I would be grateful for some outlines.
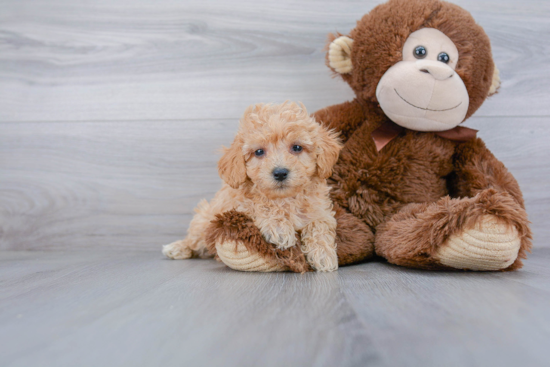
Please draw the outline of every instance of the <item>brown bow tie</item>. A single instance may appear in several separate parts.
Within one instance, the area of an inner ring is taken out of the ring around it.
[[[375,143],[378,152],[393,139],[402,132],[409,130],[398,125],[389,119],[388,121],[372,132],[372,137]],[[465,127],[458,126],[452,129],[444,131],[439,131],[431,132],[436,135],[449,140],[465,142],[475,138],[478,130]]]

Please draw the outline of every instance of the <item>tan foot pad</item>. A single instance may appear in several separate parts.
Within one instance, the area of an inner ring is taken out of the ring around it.
[[[217,242],[216,245],[217,254],[224,264],[235,270],[255,272],[274,272],[287,270],[285,267],[274,261],[266,259],[258,254],[250,253],[245,246],[240,242],[236,243],[233,241],[225,241],[221,242]]]
[[[520,238],[516,228],[497,221],[497,217],[490,215],[485,215],[473,228],[464,230],[457,234],[450,237],[439,252],[435,257],[444,265],[459,269],[463,269],[487,271],[504,269],[509,266],[516,260],[520,246]]]

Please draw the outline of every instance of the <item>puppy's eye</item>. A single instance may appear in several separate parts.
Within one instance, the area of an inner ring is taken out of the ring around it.
[[[254,152],[254,153],[256,157],[260,157],[264,155],[265,153],[266,152],[262,149],[259,149]]]
[[[423,46],[417,46],[413,51],[415,58],[420,59],[422,59],[426,57],[427,53],[427,49]]]
[[[298,145],[293,145],[292,147],[292,151],[296,153],[298,153],[302,152],[303,149],[302,146]]]
[[[438,61],[445,63],[448,63],[450,59],[447,53],[443,52],[441,52],[438,56]]]

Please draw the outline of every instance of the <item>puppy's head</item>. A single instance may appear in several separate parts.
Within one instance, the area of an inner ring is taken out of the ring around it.
[[[311,117],[302,104],[285,103],[279,105],[259,104],[248,107],[240,121],[238,134],[230,147],[225,152],[218,164],[219,174],[224,181],[235,189],[248,179],[263,192],[270,197],[285,197],[294,195],[314,177],[327,178],[331,175],[332,169],[337,160],[341,146],[336,133],[326,130]]]

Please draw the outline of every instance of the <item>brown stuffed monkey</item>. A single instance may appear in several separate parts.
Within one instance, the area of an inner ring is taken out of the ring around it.
[[[340,132],[345,145],[329,181],[338,224],[337,243],[340,266],[365,260],[376,254],[394,264],[423,269],[462,269],[486,271],[519,269],[531,246],[531,233],[520,188],[514,178],[475,135],[475,131],[458,126],[477,110],[488,96],[495,93],[499,85],[498,69],[494,66],[489,38],[467,11],[453,4],[437,0],[392,0],[376,7],[362,18],[348,36],[331,36],[326,64],[347,82],[357,95],[353,101],[325,108],[313,114],[317,121]],[[237,212],[227,212],[211,225],[209,236],[211,248],[226,265],[238,270],[261,271],[305,271],[310,269],[299,247],[282,251],[265,242],[249,218]]]

